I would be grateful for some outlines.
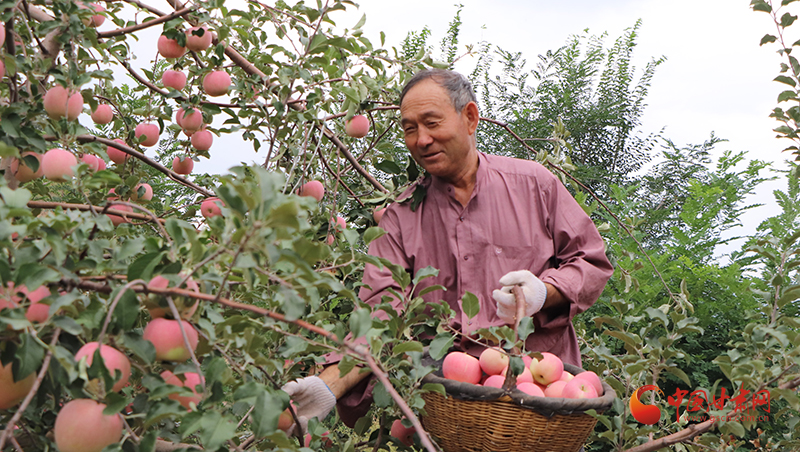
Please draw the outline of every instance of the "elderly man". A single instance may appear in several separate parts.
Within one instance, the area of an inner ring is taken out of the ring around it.
[[[437,277],[426,279],[419,289],[437,284],[447,288],[428,293],[422,298],[432,302],[444,299],[457,314],[452,325],[467,335],[480,328],[514,323],[515,301],[510,289],[514,285],[522,286],[526,304],[525,314],[533,317],[535,332],[526,338],[527,350],[554,353],[565,362],[580,366],[580,352],[571,318],[590,307],[597,300],[613,270],[605,255],[604,243],[593,223],[557,178],[537,162],[483,154],[478,150],[475,133],[480,119],[476,99],[469,82],[459,73],[441,70],[428,70],[416,74],[404,88],[400,100],[401,122],[406,144],[413,158],[430,175],[420,182],[427,195],[413,212],[408,203],[394,203],[386,211],[379,225],[388,232],[371,244],[369,253],[386,258],[413,273],[429,265],[440,270]],[[290,392],[306,392],[319,408],[321,396],[331,408],[333,396],[339,400],[340,416],[350,426],[369,408],[368,382],[354,372],[340,379],[337,367],[333,366],[323,372],[320,379],[301,381]],[[359,294],[368,304],[376,305],[389,287],[396,287],[390,272],[368,265],[362,278],[367,287]],[[472,320],[461,310],[461,299],[468,290],[480,300],[480,314]],[[469,341],[456,344],[466,351],[478,354]],[[327,382],[334,395],[321,388],[322,381]],[[399,300],[392,304],[399,310]]]

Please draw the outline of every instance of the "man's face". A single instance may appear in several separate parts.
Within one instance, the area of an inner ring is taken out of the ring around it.
[[[477,107],[473,104],[467,106],[460,113],[455,110],[445,89],[437,84],[434,80],[428,79],[417,84],[406,93],[401,106],[402,125],[406,144],[414,160],[431,174],[453,183],[457,182],[469,172],[473,162],[467,160],[473,155],[477,161],[472,134],[477,126]]]

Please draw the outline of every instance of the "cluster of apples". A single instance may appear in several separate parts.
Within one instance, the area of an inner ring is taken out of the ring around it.
[[[516,388],[530,396],[582,399],[603,396],[603,387],[600,379],[594,372],[586,371],[573,375],[565,370],[561,359],[552,353],[541,352],[542,359],[525,355],[521,356],[526,366],[516,380]],[[451,352],[444,359],[442,370],[444,377],[452,380],[491,387],[502,388],[508,370],[509,356],[493,348],[487,348],[481,354],[479,359],[463,352]]]
[[[119,415],[102,415],[106,405],[90,399],[75,399],[64,404],[57,415],[54,427],[54,436],[57,447],[61,452],[82,451],[99,451],[108,445],[119,442],[122,436],[123,422]],[[190,358],[191,353],[184,342],[181,327],[185,333],[192,351],[198,346],[198,333],[188,320],[195,313],[199,305],[197,301],[174,297],[181,319],[166,318],[168,311],[164,306],[163,297],[152,295],[144,302],[152,320],[144,327],[143,338],[153,344],[158,361],[183,362]],[[75,353],[75,362],[85,361],[85,366],[90,367],[98,352],[106,369],[114,380],[111,391],[119,391],[128,384],[131,373],[131,362],[125,354],[114,347],[96,342],[88,342]],[[40,302],[52,294],[45,285],[30,292],[25,286],[15,288],[10,283],[0,296],[0,310],[6,308],[16,308],[27,303],[26,317],[33,323],[47,321],[50,305]],[[0,367],[0,410],[11,408],[20,402],[35,384],[35,375],[31,374],[19,381],[14,381],[11,363]],[[169,371],[163,371],[160,377],[168,384],[189,389],[192,395],[187,392],[170,394],[169,398],[177,401],[189,411],[202,400],[202,394],[196,390],[202,379],[199,374],[192,372],[176,375]],[[160,275],[151,279],[148,288],[167,288],[170,281]],[[95,379],[87,383],[87,389],[94,393],[100,392],[100,382]],[[186,283],[187,289],[198,292],[200,287],[190,278]]]

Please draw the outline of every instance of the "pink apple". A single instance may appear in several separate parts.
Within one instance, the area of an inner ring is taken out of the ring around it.
[[[212,197],[204,200],[201,204],[201,213],[206,219],[222,215],[221,208],[225,204],[218,198]]]
[[[41,155],[29,151],[22,153],[22,158],[16,158],[11,162],[10,169],[15,178],[20,182],[24,183],[42,176],[43,172],[41,163],[42,159]],[[25,164],[24,157],[29,155],[35,157],[39,162],[39,166],[36,172],[34,172]]]
[[[443,361],[442,370],[444,378],[467,383],[478,384],[481,379],[482,373],[479,361],[478,359],[464,352],[450,352]]]
[[[129,222],[129,220],[125,217],[120,216],[112,214],[107,214],[108,218],[113,222],[114,226],[119,226],[120,224]],[[133,208],[129,206],[125,205],[117,204],[113,204],[110,208],[118,211],[133,213]],[[108,199],[111,200],[111,198]]]
[[[39,302],[52,294],[47,286],[41,286],[33,291],[28,291],[26,286],[20,286],[18,291],[26,295],[31,304],[29,306],[26,312],[26,318],[33,323],[42,323],[46,321],[49,316],[49,305]]]
[[[558,380],[562,381],[567,382],[573,379],[574,377],[574,375],[570,373],[565,370],[562,374],[561,378]]]
[[[187,37],[186,42],[186,48],[193,51],[203,51],[209,48],[212,43],[212,35],[206,26],[201,27],[192,27],[185,32]]]
[[[505,380],[505,377],[501,375],[491,375],[483,382],[483,386],[489,387],[502,388]]]
[[[131,372],[131,365],[129,360],[126,355],[111,346],[103,345],[100,348],[100,355],[103,359],[103,363],[112,378],[116,378],[116,371],[120,370],[120,378],[116,381],[111,389],[113,391],[120,391],[123,387],[127,385]],[[80,348],[75,356],[75,361],[79,363],[82,359],[86,359],[86,365],[91,366],[95,352],[98,348],[99,344],[96,342],[89,342]]]
[[[398,440],[403,444],[409,447],[413,446],[414,442],[413,436],[416,430],[412,427],[407,427],[403,426],[401,419],[396,419],[392,424],[390,431],[390,435]]]
[[[92,112],[91,119],[97,124],[107,124],[112,121],[114,116],[112,106],[105,104],[99,104],[96,109]]]
[[[210,131],[206,130],[200,130],[193,133],[191,137],[191,143],[194,148],[200,151],[208,151],[213,143],[213,135]]]
[[[69,120],[75,120],[81,114],[83,107],[83,97],[79,92],[72,90],[69,91],[61,85],[55,85],[47,91],[43,99],[44,108],[51,119],[56,119],[66,118]]]
[[[366,116],[360,115],[354,115],[350,120],[346,122],[345,128],[345,132],[348,136],[356,138],[361,138],[367,135],[369,131],[370,125],[369,121]]]
[[[60,410],[56,418],[53,431],[57,449],[61,452],[100,452],[107,446],[118,443],[122,437],[123,421],[119,414],[109,415],[102,415],[106,405],[89,399],[77,399],[66,403]]]
[[[597,397],[597,393],[592,384],[583,379],[575,378],[568,382],[567,382],[562,390],[562,397],[567,398],[579,399],[586,398],[593,398]]]
[[[54,148],[46,152],[42,157],[41,161],[42,171],[45,178],[56,181],[66,181],[70,179],[74,176],[74,168],[78,165],[77,158],[70,152],[66,150],[58,148]]]
[[[326,237],[326,243],[329,245],[333,245],[334,241],[335,243],[335,238],[332,234],[328,234]]]
[[[535,381],[545,386],[561,378],[563,371],[563,364],[560,358],[553,354],[546,352],[541,352],[542,358],[540,361],[535,359],[531,362],[530,370]]]
[[[134,130],[135,137],[138,139],[144,137],[144,141],[139,144],[146,147],[151,147],[157,144],[159,139],[159,128],[158,124],[152,123],[139,123]]]
[[[0,79],[2,79],[4,77],[5,73],[5,65],[2,59],[0,59]]]
[[[184,89],[187,83],[187,77],[185,73],[181,71],[175,70],[170,70],[165,71],[162,75],[162,84],[166,87],[172,88],[178,91],[180,91]]]
[[[85,26],[91,27],[95,28],[100,26],[105,22],[105,17],[101,14],[96,14],[91,16],[91,18],[82,20]],[[79,4],[79,8],[84,9],[90,8],[97,13],[101,13],[106,10],[104,7],[95,3],[87,4],[81,2]]]
[[[185,130],[193,132],[200,130],[203,127],[204,123],[202,112],[198,109],[190,106],[186,111],[182,108],[179,109],[176,115],[176,122]]]
[[[299,188],[297,193],[299,196],[312,197],[319,202],[321,201],[324,196],[325,190],[324,186],[320,181],[316,180],[312,180],[304,184]]]
[[[577,374],[574,378],[582,379],[590,383],[595,390],[598,396],[602,396],[604,392],[603,388],[602,383],[599,377],[595,372],[589,371],[585,371]]]
[[[87,164],[92,172],[96,172],[99,170],[101,159],[91,154],[85,154],[80,158],[80,162]]]
[[[156,350],[156,355],[157,359],[167,361],[185,361],[191,357],[190,350],[186,348],[178,321],[161,318],[154,318],[145,327],[143,334],[143,338],[153,343]],[[193,352],[196,348],[199,340],[197,332],[189,322],[181,321]]]
[[[166,307],[166,303],[158,303],[163,300],[163,296],[154,294],[144,303],[152,319],[153,318],[158,318],[167,316],[172,317],[169,307]],[[187,320],[191,318],[197,310],[199,306],[199,301],[191,298],[186,298],[179,296],[174,296],[173,300],[182,319]],[[159,274],[148,282],[148,288],[163,289],[168,288],[170,284],[169,280]],[[190,291],[199,292],[199,285],[190,277],[182,287]],[[185,274],[180,274],[181,278],[185,277]]]
[[[111,146],[107,146],[106,152],[110,160],[119,165],[123,164],[129,157],[130,159],[130,154]],[[127,144],[123,140],[119,139],[112,140],[117,143],[127,147]]]
[[[185,47],[179,45],[177,41],[173,39],[168,38],[164,35],[161,35],[158,39],[157,45],[158,51],[164,58],[170,59],[179,58],[184,55],[186,51]]]
[[[173,160],[172,164],[172,168],[175,173],[180,174],[186,175],[191,174],[193,169],[194,163],[192,159],[188,157],[182,157],[176,156]]]
[[[524,382],[522,383],[518,383],[516,387],[521,391],[527,394],[532,396],[545,397],[545,395],[541,388],[537,385],[533,383],[529,382]]]
[[[149,184],[145,183],[141,183],[136,185],[131,193],[131,200],[136,201],[144,201],[146,202],[152,200],[153,194],[153,189]],[[139,194],[140,190],[143,191],[141,195]]]
[[[562,380],[558,380],[548,385],[544,391],[546,397],[558,398],[563,397],[562,395],[564,386],[566,386],[567,382]]]
[[[347,227],[346,222],[346,221],[343,217],[339,216],[337,216],[336,220],[331,224],[332,228],[339,232],[343,231]]]
[[[5,24],[2,22],[0,22],[0,46],[1,48],[4,44],[5,42],[5,33],[6,35]]]
[[[36,379],[36,373],[31,373],[24,378],[18,381],[14,381],[12,370],[12,363],[9,363],[3,367],[0,363],[0,410],[6,410],[13,407],[22,401],[26,396],[33,386]],[[0,311],[3,307],[0,299]]]
[[[522,372],[518,376],[517,374],[516,383],[517,385],[521,383],[535,383],[533,376],[528,368],[524,368]],[[508,369],[507,367],[502,370],[500,375],[504,377],[506,376]]]
[[[500,375],[509,363],[509,357],[505,354],[497,350],[490,348],[486,348],[481,354],[479,360],[482,370],[489,375]]]
[[[203,90],[210,96],[214,96],[214,97],[226,95],[232,82],[229,74],[223,70],[215,70],[206,75],[203,80]]]
[[[198,393],[197,388],[202,382],[200,375],[194,372],[187,372],[179,376],[176,375],[169,371],[165,371],[161,373],[162,380],[163,378],[166,383],[174,386],[183,387],[191,390],[194,395],[192,396],[187,396],[176,394],[170,394],[167,398],[178,401],[184,408],[192,412],[192,404],[197,405],[199,404],[203,397],[201,388],[201,393]]]

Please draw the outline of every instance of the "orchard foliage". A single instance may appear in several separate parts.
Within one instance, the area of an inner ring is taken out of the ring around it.
[[[341,11],[355,6],[344,0],[293,4],[212,0],[195,3],[103,2],[104,12],[75,1],[0,1],[0,170],[0,362],[24,388],[1,412],[0,450],[53,450],[57,413],[72,400],[95,400],[124,422],[121,439],[106,450],[149,451],[196,445],[208,450],[298,450],[302,443],[277,428],[280,413],[290,405],[282,384],[312,373],[328,352],[341,352],[343,372],[363,364],[378,376],[373,409],[352,431],[337,427],[336,417],[310,423],[311,450],[386,450],[402,446],[387,434],[394,420],[425,413],[421,392],[442,387],[419,385],[432,368],[422,363],[423,350],[440,359],[453,343],[447,304],[424,306],[417,285],[438,271],[427,267],[414,275],[365,253],[367,244],[382,234],[372,213],[396,198],[420,173],[405,151],[397,127],[396,97],[408,76],[424,66],[449,67],[458,60],[460,17],[457,13],[437,53],[427,42],[430,31],[412,32],[398,49],[371,42]],[[498,144],[488,151],[534,158],[550,165],[597,220],[617,270],[599,303],[575,322],[584,335],[585,367],[605,373],[621,399],[612,411],[603,414],[589,450],[656,450],[650,434],[690,451],[708,447],[731,450],[749,443],[780,449],[796,448],[798,397],[797,300],[798,186],[792,177],[787,192],[778,194],[784,213],[765,222],[745,250],[724,266],[709,257],[748,208],[741,201],[762,179],[760,161],[741,169],[742,154],[726,153],[711,170],[708,152],[719,140],[683,149],[666,140],[662,161],[639,183],[627,177],[650,158],[654,137],[638,137],[636,129],[658,58],[637,78],[630,64],[638,23],[606,50],[602,37],[573,37],[564,48],[545,54],[534,73],[525,74],[520,55],[499,50],[503,76],[494,80],[489,46],[466,49],[479,57],[474,76],[486,120],[479,139]],[[648,382],[668,391],[681,387],[771,389],[775,421],[767,426],[733,422],[703,423],[685,430],[669,416],[655,427],[644,427],[628,416],[625,403],[632,390]],[[365,263],[390,266],[406,311],[397,314],[387,302],[374,308],[386,314],[377,319],[357,295]],[[176,166],[226,154],[229,146],[250,147],[265,159],[259,165],[234,167],[222,175],[194,174]],[[75,358],[88,342],[115,348],[131,362],[128,384],[116,390],[128,367],[117,369],[102,351],[89,360]],[[44,97],[51,90],[78,93],[84,113],[76,119],[49,111],[63,103]],[[80,164],[55,167],[37,157],[56,147],[68,151]],[[507,327],[480,331],[484,337],[515,343],[515,331]],[[144,147],[144,123],[160,138],[153,147]],[[188,136],[204,130],[214,136],[210,147]],[[463,307],[471,316],[477,313],[476,297],[466,294]],[[146,339],[171,335],[168,351]],[[359,115],[360,131],[348,134],[347,120]],[[213,70],[224,83],[203,83]],[[175,70],[186,75],[187,85],[174,82]],[[781,31],[794,21],[775,16]],[[521,323],[520,334],[530,331],[532,322]],[[52,178],[32,177],[41,168]],[[791,71],[796,63],[785,48]]]

